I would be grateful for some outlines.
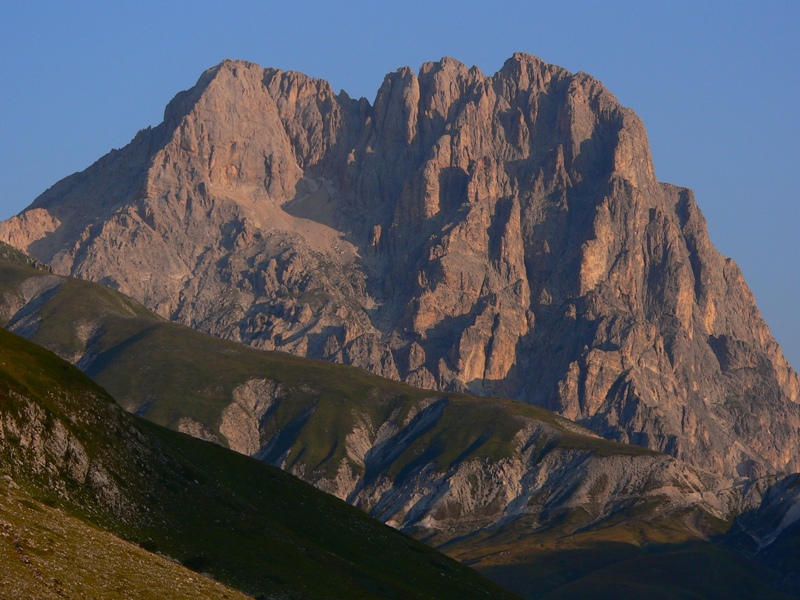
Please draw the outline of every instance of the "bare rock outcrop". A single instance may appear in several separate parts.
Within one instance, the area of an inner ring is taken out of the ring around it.
[[[226,61],[204,73],[194,88],[180,94],[166,107],[164,122],[42,194],[26,211],[0,225],[0,238],[49,263],[55,271],[108,283],[167,317],[251,345],[351,364],[419,386],[517,398],[549,408],[611,438],[656,449],[726,476],[755,478],[772,472],[800,470],[800,383],[762,319],[738,267],[715,251],[691,191],[657,181],[642,121],[590,75],[571,72],[518,53],[491,77],[451,59],[424,64],[417,75],[406,67],[386,76],[373,104],[334,93],[327,82],[239,61]]]
[[[233,389],[233,402],[224,409],[221,416],[219,428],[221,434],[225,436],[229,448],[246,455],[256,455],[262,448],[261,434],[261,423],[266,414],[276,397],[280,397],[282,392],[280,384],[264,379],[251,379]]]

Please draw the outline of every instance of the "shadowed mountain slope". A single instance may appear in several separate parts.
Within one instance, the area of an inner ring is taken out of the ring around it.
[[[534,598],[583,577],[614,580],[628,560],[645,560],[653,568],[641,570],[640,589],[663,589],[658,559],[647,558],[656,549],[679,552],[672,560],[707,555],[728,580],[769,596],[773,573],[763,576],[740,556],[703,542],[725,532],[733,515],[758,505],[760,495],[656,452],[604,440],[566,420],[534,406],[502,399],[435,393],[379,378],[351,367],[257,350],[209,336],[156,317],[134,302],[99,284],[55,276],[18,262],[0,261],[0,310],[6,325],[70,358],[116,395],[126,408],[156,422],[229,447],[273,463],[466,562],[524,596]]]
[[[3,533],[2,558],[9,563],[4,582],[21,590],[37,589],[62,597],[79,592],[106,597],[109,574],[96,573],[103,563],[89,564],[99,545],[109,543],[108,555],[101,559],[120,573],[119,588],[107,594],[131,594],[135,585],[161,597],[241,597],[163,560],[110,539],[111,532],[252,595],[303,598],[500,598],[508,594],[460,564],[375,521],[359,511],[270,466],[207,443],[162,428],[128,415],[100,388],[79,371],[47,351],[3,330],[0,336],[0,464],[4,475],[0,500]],[[174,593],[141,581],[146,574],[164,573],[163,587],[177,581]],[[74,535],[86,535],[86,554],[75,556]],[[30,566],[27,582],[18,565],[19,560]],[[25,509],[43,513],[32,522]],[[57,529],[47,533],[47,522]]]
[[[189,600],[197,598],[243,600],[250,597],[189,570],[176,562],[148,551],[54,507],[52,499],[42,499],[41,493],[18,486],[9,475],[0,478],[0,587],[3,598],[27,598],[41,600],[64,598],[96,598],[125,600],[132,597],[155,600],[166,598]]]

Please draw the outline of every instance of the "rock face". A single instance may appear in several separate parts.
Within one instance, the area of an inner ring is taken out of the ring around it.
[[[194,88],[175,96],[158,127],[141,131],[129,145],[53,186],[20,215],[0,224],[0,238],[51,265],[55,272],[106,282],[170,319],[255,346],[351,364],[422,387],[512,397],[549,408],[608,437],[662,451],[728,477],[758,477],[771,472],[800,470],[800,383],[765,325],[737,266],[714,250],[692,192],[656,180],[643,124],[596,80],[518,53],[491,77],[451,59],[424,64],[417,75],[405,67],[387,76],[373,104],[334,93],[326,82],[245,62],[226,61],[204,73]],[[240,402],[238,411],[258,411],[258,398]]]
[[[566,586],[563,597],[576,597],[572,586],[582,586],[580,597],[595,594],[598,580],[613,581],[614,591],[632,586],[627,578],[617,573],[638,556],[655,567],[637,568],[636,594],[653,596],[666,587],[674,593],[674,560],[680,562],[688,588],[684,595],[772,598],[771,586],[799,572],[795,565],[772,573],[710,542],[738,515],[743,515],[736,545],[748,552],[766,522],[757,515],[772,504],[759,495],[768,487],[781,505],[788,486],[773,487],[776,477],[735,483],[640,446],[613,443],[541,408],[515,401],[422,390],[345,366],[247,347],[161,319],[103,285],[31,269],[25,261],[0,259],[0,317],[4,328],[22,331],[78,364],[115,395],[117,403],[156,422],[257,457],[289,471],[460,560],[527,598]],[[270,548],[278,558],[299,551],[289,562],[295,569],[311,542],[287,536],[286,520],[279,527],[280,536],[266,545],[256,526],[289,509],[289,522],[311,532],[317,522],[326,539],[343,541],[336,552],[355,547],[384,571],[388,559],[404,580],[412,574],[424,596],[468,598],[477,590],[461,570],[449,581],[440,570],[426,580],[413,572],[425,550],[417,545],[409,563],[401,557],[411,539],[389,539],[361,512],[337,519],[345,506],[318,492],[314,501],[307,486],[264,465],[163,430],[153,439],[158,430],[129,418],[127,429],[119,407],[97,389],[105,402],[78,402],[64,421],[46,410],[67,397],[58,395],[67,366],[49,355],[58,379],[36,373],[25,381],[49,400],[43,404],[0,389],[0,523],[2,529],[4,469],[29,474],[61,495],[101,493],[95,504],[115,511],[112,523],[120,524],[119,507],[148,507],[143,515],[161,529],[181,515],[190,517],[168,540],[195,540],[207,527],[197,529],[198,515],[221,528],[210,533],[215,548],[246,548],[230,560],[240,567],[243,556],[254,557],[258,574],[277,562],[247,544]],[[0,327],[1,369],[14,369],[1,382],[19,380],[19,366],[37,363],[29,353],[20,360],[7,343],[12,336]],[[364,591],[330,592],[331,573],[319,578],[328,589],[311,596],[363,597]],[[331,556],[295,571],[303,579],[336,561]],[[755,553],[756,562],[794,556],[773,544],[769,554]],[[672,556],[674,547],[703,549],[697,557]],[[220,475],[247,497],[225,495]],[[349,581],[356,562],[343,561]],[[789,526],[778,540],[792,543]],[[96,481],[115,483],[106,494]],[[707,591],[697,589],[697,582],[710,581]],[[97,431],[112,439],[99,445]],[[394,597],[410,597],[405,585]],[[718,582],[724,578],[729,588],[720,592]],[[133,539],[152,539],[152,530]],[[501,598],[498,589],[483,596]],[[105,476],[86,480],[90,471]],[[719,560],[730,565],[721,574]]]
[[[520,538],[536,533],[552,533],[564,519],[572,519],[570,534],[584,527],[599,527],[613,518],[632,521],[642,528],[668,515],[679,522],[684,539],[704,539],[709,515],[722,520],[749,507],[754,501],[744,497],[739,488],[726,487],[726,482],[672,458],[623,445],[612,445],[564,419],[548,424],[521,413],[508,422],[509,406],[489,401],[480,407],[450,397],[405,406],[399,405],[384,421],[354,411],[354,425],[346,437],[346,452],[335,469],[317,466],[305,455],[298,456],[287,428],[276,434],[262,425],[263,448],[255,455],[284,469],[395,527],[440,548],[455,539],[482,547],[481,534],[505,528],[518,530]],[[485,440],[508,433],[504,449],[495,456],[486,456]],[[699,516],[694,527],[676,516],[689,513]],[[307,413],[297,418],[305,429],[315,426]],[[489,432],[485,423],[508,424]],[[639,519],[629,516],[636,513],[635,507],[642,511]],[[458,431],[457,442],[448,437]]]
[[[565,533],[559,527],[568,519],[570,531],[592,526],[603,528],[611,521],[640,529],[655,529],[667,519],[683,539],[705,539],[710,518],[724,520],[758,505],[750,492],[756,484],[741,485],[700,470],[671,457],[632,445],[613,443],[555,414],[518,401],[425,391],[342,366],[253,348],[223,340],[162,319],[100,284],[53,275],[18,262],[0,259],[0,320],[3,329],[22,332],[75,363],[112,394],[119,405],[150,420],[275,465],[399,528],[437,546],[455,539],[487,555],[497,554],[479,538],[485,529],[521,531],[522,547],[529,547],[532,532],[547,538]],[[12,421],[0,419],[0,443],[4,438],[2,426],[19,431]],[[38,431],[25,437],[40,441],[48,438]]]

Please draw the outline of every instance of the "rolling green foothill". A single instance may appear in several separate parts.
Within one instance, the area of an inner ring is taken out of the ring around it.
[[[0,408],[3,436],[0,446],[0,460],[13,481],[37,503],[42,502],[167,557],[248,594],[270,596],[278,593],[297,598],[490,598],[513,597],[468,568],[269,465],[125,414],[102,389],[55,355],[5,331],[0,331]]]
[[[76,363],[126,409],[152,422],[137,420],[136,429],[166,451],[172,468],[142,457],[159,489],[136,498],[139,505],[184,506],[158,518],[169,527],[148,529],[135,520],[113,531],[242,590],[289,589],[325,594],[329,586],[313,587],[306,574],[309,559],[327,565],[337,594],[368,593],[381,597],[416,597],[413,590],[428,589],[453,598],[446,568],[458,563],[428,561],[425,568],[404,562],[432,551],[408,538],[389,543],[380,529],[373,540],[385,550],[375,553],[349,535],[362,528],[378,527],[371,518],[326,495],[324,500],[298,500],[309,486],[264,464],[157,426],[191,432],[301,474],[309,481],[335,478],[344,465],[366,485],[376,481],[399,490],[420,473],[452,473],[465,463],[492,465],[520,458],[527,450],[531,466],[568,460],[668,460],[651,449],[608,441],[544,409],[511,400],[423,390],[373,375],[357,368],[257,349],[213,337],[157,317],[129,298],[99,284],[56,276],[21,263],[0,260],[0,295],[8,307],[16,296],[15,311],[7,310],[4,324]],[[676,510],[657,495],[625,499],[602,519],[583,508],[547,508],[536,518],[519,515],[485,528],[456,534],[412,524],[403,529],[525,598],[580,597],[592,589],[612,595],[616,584],[621,598],[643,594],[655,597],[714,597],[714,586],[696,582],[704,567],[689,560],[707,557],[720,577],[742,592],[730,597],[783,597],[766,583],[778,576],[709,540],[718,540],[731,524],[700,509]],[[255,381],[259,398],[269,397],[262,415],[246,423],[226,420],[231,408]],[[364,430],[374,437],[380,425],[391,431],[384,444],[374,446],[369,460],[354,460],[348,448],[355,431]],[[276,559],[253,541],[264,531],[282,531],[268,544],[276,550],[284,539],[292,540]],[[255,425],[261,445],[246,448],[231,435]],[[660,564],[682,564],[688,575],[677,583],[662,575]],[[465,516],[460,507],[450,506],[436,514],[457,523]],[[27,303],[20,296],[23,282],[28,289],[38,286],[46,290]],[[539,431],[525,448],[518,442],[526,427]],[[263,493],[259,480],[284,489],[280,494]],[[28,384],[42,393],[54,380],[38,385],[36,376]],[[103,513],[94,513],[93,523],[114,523]],[[400,572],[381,572],[385,560],[397,565]],[[682,480],[673,481],[674,489],[694,493]],[[529,503],[545,502],[545,490],[530,497]],[[385,547],[399,544],[398,556],[387,556]],[[367,512],[376,507],[369,499],[357,504]],[[48,354],[53,370],[67,367]],[[65,375],[86,384],[74,369]],[[612,484],[598,479],[598,493]],[[333,518],[338,510],[349,511],[342,519]],[[465,520],[482,518],[479,511]]]

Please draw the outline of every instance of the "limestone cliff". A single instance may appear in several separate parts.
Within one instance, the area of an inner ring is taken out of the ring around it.
[[[422,387],[513,397],[549,408],[604,435],[659,450],[726,476],[757,477],[771,472],[800,470],[800,383],[765,325],[737,266],[714,249],[691,191],[657,182],[642,122],[596,80],[517,53],[492,77],[452,59],[424,64],[417,75],[406,67],[386,77],[373,103],[335,93],[325,81],[230,60],[204,73],[194,88],[177,96],[166,108],[164,122],[42,194],[26,211],[0,225],[0,238],[52,266],[55,272],[106,282],[169,318],[248,344],[351,364]]]

